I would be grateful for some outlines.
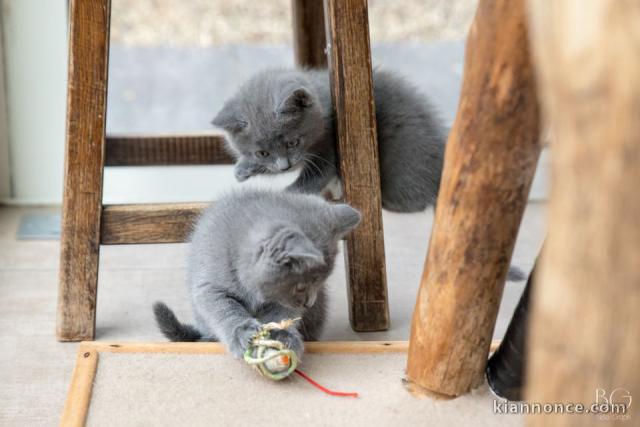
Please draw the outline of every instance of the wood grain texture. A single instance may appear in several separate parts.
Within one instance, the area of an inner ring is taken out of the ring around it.
[[[373,95],[367,7],[367,0],[325,0],[325,14],[332,96],[336,114],[336,126],[341,174],[345,201],[361,211],[362,221],[355,231],[350,234],[345,245],[345,259],[348,270],[347,275],[351,325],[355,331],[367,331],[386,330],[389,326],[389,318],[381,205],[379,165],[376,135],[375,107]]]
[[[105,166],[145,166],[180,165],[234,164],[234,160],[225,147],[225,137],[221,134],[163,135],[143,135],[129,134],[117,135],[109,134],[106,139],[106,147]]]
[[[92,393],[93,383],[97,369],[98,359],[98,351],[90,346],[91,343],[82,343],[79,347],[75,366],[73,371],[70,385],[61,418],[60,425],[64,427],[81,427],[85,425]]]
[[[61,243],[61,253],[57,321],[57,338],[63,341],[93,339],[95,326],[95,309],[98,271],[104,150],[107,80],[110,0],[72,0],[69,7],[70,31],[66,148]]]
[[[118,244],[182,243],[186,241],[198,216],[210,204],[204,203],[176,203],[174,204],[149,204],[115,205],[104,205],[102,212],[101,244],[109,245]]]
[[[637,425],[640,419],[640,248],[640,29],[640,1],[592,0],[574,1],[558,0],[551,2],[529,2],[533,47],[544,117],[554,136],[552,147],[552,183],[550,196],[548,236],[533,299],[527,398],[535,401],[583,403],[588,406],[595,402],[598,388],[608,401],[615,390],[612,401],[626,405],[633,399],[627,415],[554,415],[547,418],[530,417],[529,426],[586,426]]]
[[[503,288],[513,249],[540,151],[538,106],[526,32],[524,0],[481,0],[467,40],[463,87],[457,116],[447,144],[443,176],[428,253],[412,323],[407,372],[409,380],[426,389],[450,396],[456,396],[467,392],[481,384]]]
[[[326,41],[324,15],[323,0],[292,0],[293,33],[295,62],[300,67],[319,68],[323,68],[327,66],[327,58],[325,52]]]
[[[222,354],[227,352],[223,344],[216,342],[122,342],[111,342],[92,341],[81,343],[82,348],[89,349],[98,353],[142,353],[195,354]],[[408,341],[314,341],[305,343],[305,351],[309,353],[342,353],[346,354],[365,353],[406,352],[408,348]],[[500,344],[500,340],[493,340],[491,346],[493,352]]]

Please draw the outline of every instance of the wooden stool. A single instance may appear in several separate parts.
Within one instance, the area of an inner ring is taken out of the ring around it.
[[[187,230],[205,205],[197,203],[125,205],[102,205],[103,170],[105,166],[216,164],[229,164],[233,161],[223,149],[223,136],[105,136],[110,14],[110,0],[70,0],[70,29],[66,158],[62,220],[60,279],[58,302],[57,336],[62,342],[94,339],[100,244],[172,243],[185,241]],[[324,4],[313,0],[292,0],[297,65],[317,67],[328,64],[324,52],[326,44],[339,145],[340,164],[345,200],[363,213],[362,223],[346,242],[345,249],[351,326],[357,331],[387,330],[389,322],[381,212],[380,182],[366,0],[324,0]],[[357,260],[358,269],[349,266],[349,259]]]

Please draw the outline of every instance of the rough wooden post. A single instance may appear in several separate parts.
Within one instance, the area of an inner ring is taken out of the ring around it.
[[[481,0],[467,40],[463,88],[456,120],[448,140],[443,175],[429,249],[413,319],[406,377],[417,387],[452,396],[460,395],[481,384],[504,283],[540,150],[538,122],[538,109],[525,25],[524,0]]]
[[[292,0],[292,9],[294,44],[294,52],[296,64],[300,67],[323,68],[327,66],[327,58],[325,52],[326,41],[323,2],[322,0]]]
[[[57,336],[60,341],[90,340],[94,338],[96,300],[100,239],[100,225],[104,155],[109,34],[110,0],[72,0],[70,4],[69,61],[67,120],[67,131],[61,245],[60,278],[58,299]]]
[[[640,2],[619,0],[586,0],[578,1],[530,1],[532,38],[544,115],[553,133],[552,170],[553,177],[549,215],[549,234],[533,299],[527,399],[540,402],[604,403],[612,400],[626,407],[631,402],[628,414],[553,415],[553,419],[532,415],[528,425],[582,426],[637,425],[640,417],[640,162]]]
[[[347,239],[345,247],[351,325],[355,331],[367,331],[386,330],[389,325],[384,246],[381,210],[380,181],[376,130],[375,107],[373,93],[367,7],[367,0],[325,0],[325,16],[333,103],[336,110],[336,122],[341,173],[345,200],[363,213],[361,224]]]

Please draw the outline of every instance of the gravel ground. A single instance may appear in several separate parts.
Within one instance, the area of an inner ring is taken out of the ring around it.
[[[270,43],[275,44],[291,42],[291,15],[290,0],[184,0],[112,0],[112,20],[111,35],[114,42],[132,46],[213,46],[229,43]],[[426,41],[441,39],[458,39],[465,36],[476,8],[477,0],[369,0],[369,13],[371,37],[373,42]]]

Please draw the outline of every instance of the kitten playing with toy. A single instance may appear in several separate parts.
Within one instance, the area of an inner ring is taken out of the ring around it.
[[[332,271],[340,240],[360,222],[360,213],[346,204],[331,204],[318,196],[289,192],[279,192],[264,190],[246,190],[232,193],[222,198],[204,212],[198,221],[190,240],[190,252],[187,259],[188,269],[188,284],[195,321],[193,325],[181,323],[167,306],[159,301],[154,306],[156,320],[163,334],[171,341],[221,341],[235,358],[243,358],[254,340],[263,330],[263,325],[288,319],[298,319],[292,327],[270,329],[270,338],[281,343],[299,358],[304,352],[303,340],[318,340],[325,321],[326,311],[325,282]]]

